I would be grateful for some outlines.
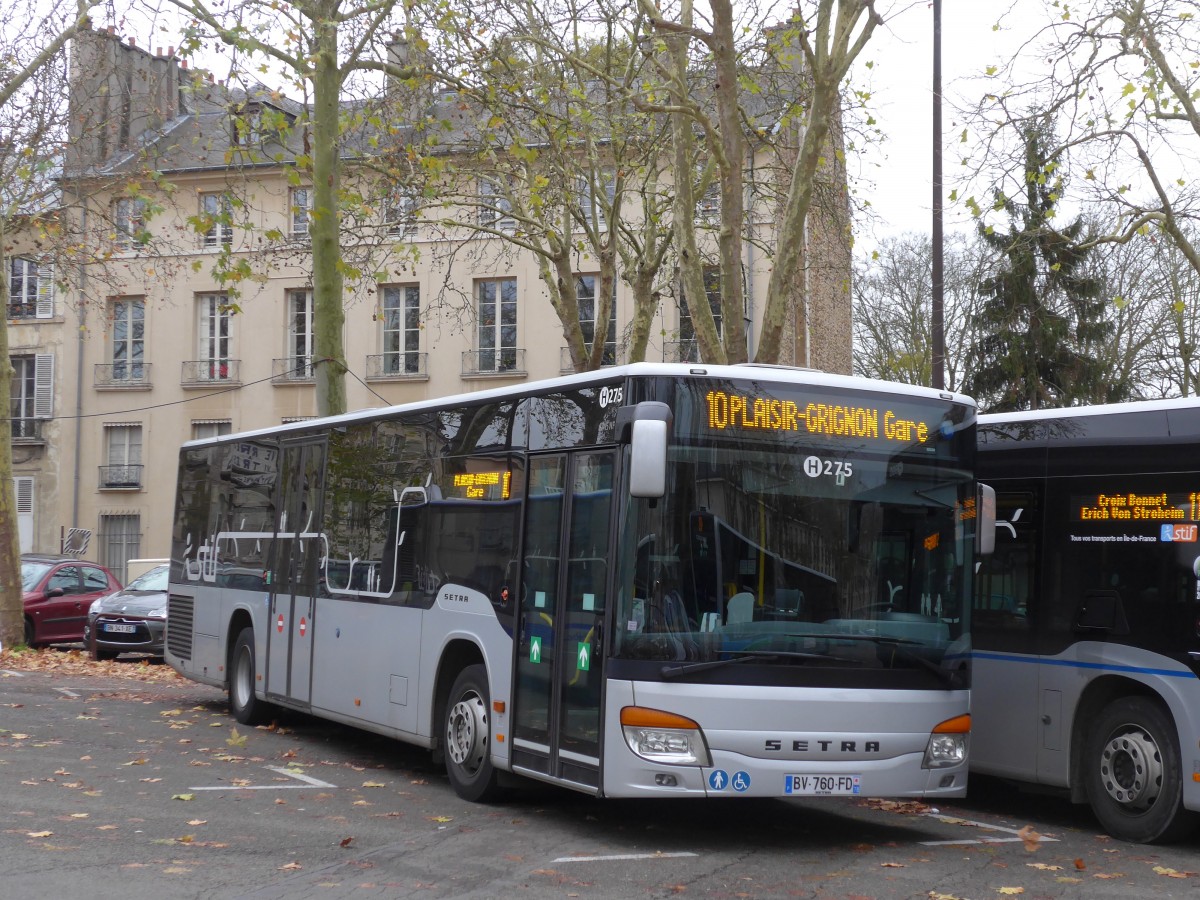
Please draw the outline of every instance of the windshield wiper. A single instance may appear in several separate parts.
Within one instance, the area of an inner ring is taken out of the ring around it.
[[[813,660],[854,663],[859,661],[825,654],[793,651],[761,651],[745,650],[738,655],[723,659],[662,667],[661,674],[663,678],[672,679],[695,672],[709,670],[732,664],[750,661],[765,661],[783,658],[790,659]]]

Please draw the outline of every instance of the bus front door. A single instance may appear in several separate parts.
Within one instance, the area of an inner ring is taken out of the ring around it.
[[[280,508],[271,573],[271,591],[265,690],[269,696],[293,706],[305,706],[310,702],[311,674],[315,604],[314,597],[318,592],[317,571],[322,549],[320,527],[326,447],[323,442],[295,442],[282,445],[280,473]]]
[[[517,629],[512,759],[515,770],[599,794],[604,635],[603,625],[609,587],[609,551],[614,455],[610,450],[531,457],[528,481],[520,613]]]

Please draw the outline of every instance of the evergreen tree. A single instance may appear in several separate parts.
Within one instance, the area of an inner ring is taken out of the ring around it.
[[[1104,281],[1083,265],[1089,251],[1078,247],[1085,226],[1081,217],[1062,229],[1054,228],[1055,204],[1063,186],[1058,161],[1046,158],[1047,134],[1036,126],[1024,130],[1025,182],[1024,204],[1001,197],[1011,228],[1006,234],[981,227],[981,238],[1002,256],[1000,271],[980,282],[981,305],[973,350],[977,361],[966,387],[990,412],[1048,408],[1128,399],[1133,391],[1125,378],[1114,382],[1099,350],[1112,338],[1113,325],[1105,315]]]

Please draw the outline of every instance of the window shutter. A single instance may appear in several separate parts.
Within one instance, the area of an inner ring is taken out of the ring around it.
[[[38,354],[35,358],[35,373],[34,414],[36,418],[48,419],[53,417],[54,363],[54,356],[50,354]]]
[[[34,477],[18,476],[13,478],[16,501],[20,553],[27,553],[33,551]]]
[[[54,273],[52,264],[39,266],[38,271],[36,317],[40,319],[54,318]]]

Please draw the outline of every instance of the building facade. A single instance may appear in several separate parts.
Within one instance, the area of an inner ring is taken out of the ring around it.
[[[299,108],[275,95],[238,93],[189,68],[172,51],[151,53],[109,31],[84,33],[75,44],[72,131],[63,193],[81,243],[89,248],[85,263],[55,268],[47,254],[8,257],[10,353],[16,370],[12,400],[14,459],[23,551],[56,552],[65,547],[105,564],[123,578],[128,559],[168,555],[178,447],[190,439],[265,427],[315,416],[313,296],[308,238],[313,193],[292,164],[300,148],[270,138]],[[344,338],[348,408],[379,407],[559,375],[572,370],[570,356],[534,256],[498,238],[445,226],[454,210],[438,209],[436,222],[401,191],[377,204],[377,218],[347,240],[376,275],[346,283]],[[580,250],[573,266],[585,338],[605,341],[605,365],[628,361],[623,339],[633,312],[629,286],[618,279],[612,320],[595,322],[599,266]],[[695,337],[678,289],[661,292],[645,360],[698,360]],[[849,237],[841,221],[822,238],[832,249],[820,280],[845,288],[844,371],[849,371]],[[750,341],[754,342],[771,260],[750,249],[746,264]],[[770,229],[771,211],[759,209],[757,230]]]

